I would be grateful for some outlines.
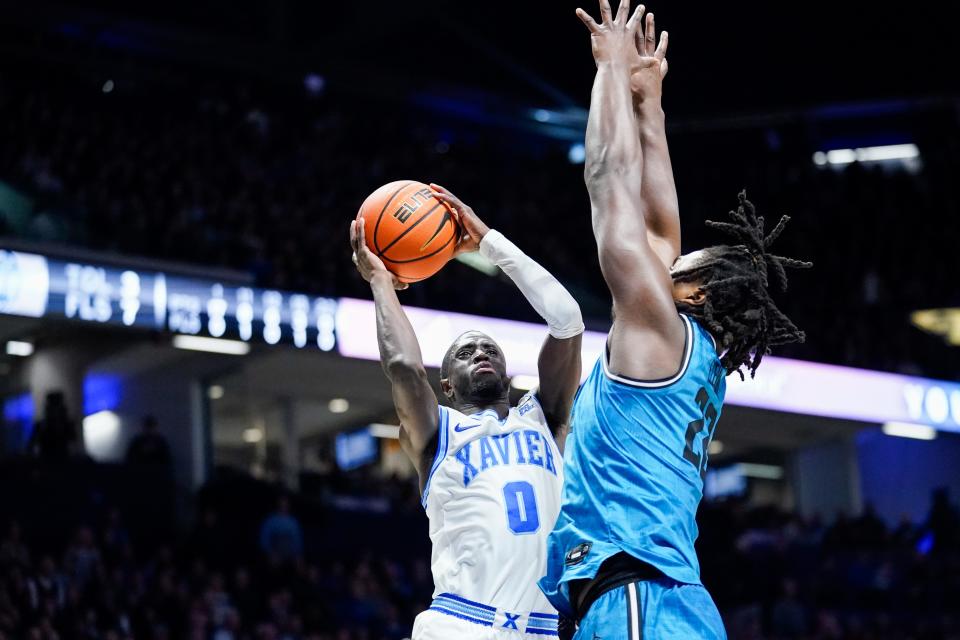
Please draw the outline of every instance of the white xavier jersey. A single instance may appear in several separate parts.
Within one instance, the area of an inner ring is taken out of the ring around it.
[[[432,543],[432,569],[437,595],[447,593],[511,612],[555,612],[536,584],[546,573],[546,539],[558,516],[563,475],[562,459],[537,398],[529,393],[502,421],[492,409],[469,416],[447,407],[440,407],[438,447],[423,494]]]

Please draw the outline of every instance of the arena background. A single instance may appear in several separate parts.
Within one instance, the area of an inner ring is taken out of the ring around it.
[[[399,450],[389,387],[379,368],[369,291],[351,263],[346,228],[366,194],[385,182],[406,177],[445,184],[564,281],[588,316],[585,362],[597,357],[609,321],[609,300],[596,262],[582,177],[583,133],[594,66],[573,3],[334,3],[284,2],[3,3],[0,24],[0,344],[0,477],[0,638],[302,638],[352,640],[408,637],[413,618],[430,601],[429,542],[412,468]],[[715,241],[702,220],[722,216],[744,186],[762,213],[794,217],[780,249],[817,265],[793,278],[781,306],[809,336],[765,361],[755,381],[734,381],[711,455],[698,547],[705,582],[720,606],[731,638],[960,639],[960,357],[960,293],[955,253],[960,233],[960,95],[957,40],[941,6],[668,3],[648,6],[672,36],[665,103],[687,251]],[[509,282],[477,261],[449,264],[439,275],[404,292],[435,381],[440,354],[462,327],[482,327],[503,342],[518,396],[531,385],[542,328]]]

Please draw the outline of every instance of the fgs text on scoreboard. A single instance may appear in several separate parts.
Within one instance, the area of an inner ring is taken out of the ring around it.
[[[301,348],[311,347],[331,352],[336,345],[336,299],[275,290],[268,290],[148,269],[116,267],[100,263],[58,259],[37,254],[0,249],[0,313],[38,318],[51,317],[196,335],[264,342],[268,344],[289,343]]]

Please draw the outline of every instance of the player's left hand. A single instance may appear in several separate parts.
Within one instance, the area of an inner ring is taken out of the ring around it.
[[[648,13],[645,17],[645,28],[636,32],[636,53],[630,56],[631,89],[635,97],[641,101],[647,99],[659,99],[662,94],[662,82],[668,70],[666,55],[668,44],[668,35],[666,31],[661,32],[659,45],[656,41],[656,31],[654,13]]]
[[[449,206],[460,225],[464,235],[459,239],[454,255],[478,251],[481,240],[490,229],[474,212],[472,208],[464,203],[447,189],[435,183],[429,183],[436,197],[442,202]]]

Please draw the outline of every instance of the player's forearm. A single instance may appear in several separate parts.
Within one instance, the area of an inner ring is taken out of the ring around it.
[[[641,188],[641,195],[648,229],[652,233],[668,242],[676,254],[669,259],[670,263],[680,252],[680,226],[679,205],[667,140],[665,124],[665,115],[659,99],[645,99],[636,103],[635,108],[637,116],[643,152],[643,180]]]
[[[392,380],[403,370],[423,370],[421,350],[415,333],[397,297],[392,277],[387,273],[375,275],[370,283],[375,302],[377,334],[382,366],[388,378]]]
[[[586,156],[585,177],[588,188],[592,193],[603,188],[605,182],[622,176],[626,173],[634,173],[633,179],[639,180],[641,176],[642,160],[642,151],[629,82],[629,69],[624,65],[608,62],[599,64],[593,87],[585,141]]]
[[[552,337],[563,340],[580,334],[585,330],[579,306],[574,298],[558,280],[538,263],[524,253],[497,230],[491,230],[484,235],[479,247],[480,253],[497,265],[508,275],[538,314],[547,322]]]

